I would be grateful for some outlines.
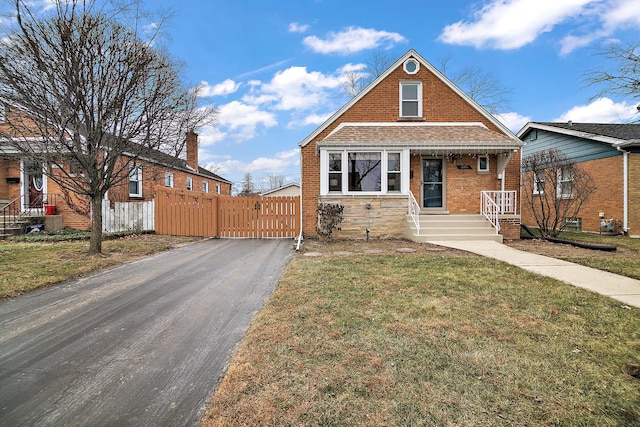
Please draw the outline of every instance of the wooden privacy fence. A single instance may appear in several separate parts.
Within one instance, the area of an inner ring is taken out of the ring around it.
[[[208,237],[245,238],[295,238],[300,232],[300,196],[263,197],[259,196],[245,197],[236,197],[193,192],[160,187],[155,188],[155,232],[159,234]]]

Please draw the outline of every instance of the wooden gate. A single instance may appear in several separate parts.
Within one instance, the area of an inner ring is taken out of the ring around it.
[[[171,189],[164,187],[155,187],[155,232],[159,234],[208,237],[243,238],[296,238],[300,231],[300,196],[263,197],[259,196],[243,197],[235,197]]]

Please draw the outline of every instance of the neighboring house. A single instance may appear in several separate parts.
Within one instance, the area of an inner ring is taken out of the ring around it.
[[[231,182],[203,168],[198,165],[198,134],[191,132],[186,135],[186,159],[182,159],[148,148],[139,156],[135,166],[130,168],[129,176],[109,190],[106,194],[104,204],[111,207],[116,202],[152,201],[154,196],[153,188],[158,185],[199,192],[231,195]],[[39,164],[29,160],[5,142],[0,141],[0,208],[11,202],[19,205],[19,210],[25,212],[42,210],[43,205],[55,205],[55,213],[62,216],[62,226],[76,229],[86,229],[90,227],[91,216],[89,200],[85,197],[81,197],[64,189],[47,177],[46,171],[47,165]],[[2,108],[0,112],[0,127],[10,129]],[[73,165],[68,163],[69,171],[73,174]],[[35,143],[39,136],[33,135]],[[50,168],[52,174],[57,172]]]
[[[520,185],[520,150],[523,143],[505,126],[481,107],[416,52],[411,49],[367,87],[298,144],[301,148],[303,235],[316,236],[317,209],[318,203],[339,203],[345,206],[344,220],[335,236],[347,238],[373,238],[406,237],[416,241],[428,241],[452,239],[519,238],[520,221],[517,197]],[[489,227],[489,237],[474,236],[477,228]],[[490,222],[500,230],[500,236],[489,226]],[[479,227],[467,221],[479,221]]]
[[[300,184],[296,183],[290,183],[283,186],[261,193],[261,196],[267,197],[284,196],[300,196]]]
[[[595,232],[623,232],[635,237],[640,237],[640,124],[616,124],[574,123],[570,122],[558,123],[530,122],[519,131],[518,135],[525,144],[523,151],[523,158],[537,152],[554,148],[560,150],[573,162],[579,165],[591,175],[595,182],[595,191],[581,209],[578,218],[568,219],[570,227],[579,230]],[[524,224],[535,225],[530,209],[523,205],[522,219]]]

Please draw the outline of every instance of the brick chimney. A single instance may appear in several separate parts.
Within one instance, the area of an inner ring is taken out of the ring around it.
[[[186,133],[186,162],[187,166],[197,171],[198,169],[198,134],[191,130]]]

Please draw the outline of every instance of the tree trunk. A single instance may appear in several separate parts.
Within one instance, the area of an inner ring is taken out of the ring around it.
[[[92,205],[91,214],[91,229],[89,253],[92,254],[101,254],[102,252],[102,197],[98,196],[96,197],[94,196],[91,200],[91,207]]]

